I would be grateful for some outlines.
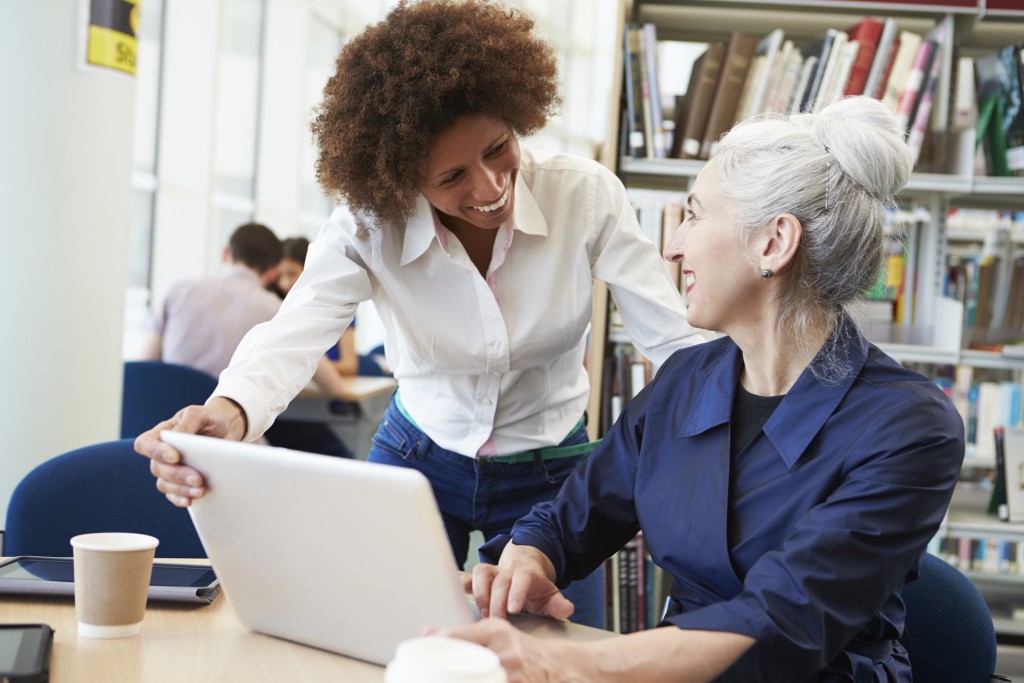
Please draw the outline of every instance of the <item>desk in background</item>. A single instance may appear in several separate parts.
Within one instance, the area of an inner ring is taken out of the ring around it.
[[[397,385],[396,379],[389,377],[353,376],[342,378],[346,393],[341,398],[349,403],[344,411],[337,410],[339,401],[318,391],[314,384],[301,392],[281,415],[279,419],[326,424],[347,447],[360,459],[365,459],[369,451],[373,435]]]
[[[68,598],[52,598],[4,596],[0,601],[0,623],[46,623],[55,629],[50,681],[56,683],[276,683],[282,681],[335,681],[349,683],[382,683],[384,671],[381,667],[310,647],[249,631],[238,622],[225,591],[212,604],[200,607],[162,603],[149,603],[141,635],[122,639],[93,639],[78,636],[73,601]],[[539,637],[590,640],[612,637],[611,633],[592,628],[527,616],[512,619],[518,627]]]

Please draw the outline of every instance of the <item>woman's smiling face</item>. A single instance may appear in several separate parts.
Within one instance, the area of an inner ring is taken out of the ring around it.
[[[516,136],[506,123],[499,119],[485,116],[465,116],[460,118],[448,129],[436,136],[427,152],[424,171],[418,184],[418,189],[441,216],[441,222],[447,225],[447,219],[487,230],[498,228],[512,216],[514,207],[515,180],[519,171],[521,155]]]
[[[757,270],[744,249],[735,215],[736,206],[723,190],[712,159],[700,172],[688,197],[684,220],[665,247],[664,255],[667,260],[680,263],[689,323],[699,328],[727,332],[733,325],[754,319],[749,316],[764,305],[763,297],[757,295],[765,289]]]

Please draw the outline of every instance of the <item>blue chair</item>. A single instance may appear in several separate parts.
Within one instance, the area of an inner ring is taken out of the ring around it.
[[[9,502],[4,537],[3,555],[71,556],[70,537],[84,533],[114,531],[144,533],[160,539],[155,555],[166,558],[202,558],[206,555],[187,511],[171,504],[155,487],[155,479],[150,472],[148,459],[134,452],[132,438],[84,447],[53,458],[39,465],[25,476],[16,487]]]
[[[130,361],[125,363],[124,372],[120,438],[134,438],[163,420],[170,418],[181,409],[189,405],[204,403],[216,387],[218,379],[202,371],[186,366],[156,361]]]
[[[358,365],[357,374],[361,376],[387,376],[387,374],[381,367],[372,355],[358,355]]]
[[[910,654],[914,683],[988,683],[996,667],[996,634],[987,604],[973,583],[956,568],[936,556],[926,553],[921,560],[919,577],[905,586],[902,596],[906,606],[906,625],[900,641]]]

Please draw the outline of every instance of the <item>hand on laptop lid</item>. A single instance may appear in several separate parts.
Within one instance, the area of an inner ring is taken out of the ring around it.
[[[171,418],[160,423],[136,438],[135,450],[140,454],[151,459],[151,471],[157,479],[156,486],[175,506],[188,507],[193,500],[205,494],[204,482],[201,474],[193,468],[181,465],[181,454],[161,439],[161,432],[170,431],[203,435],[240,441],[246,431],[246,417],[240,406],[229,399],[219,397],[202,406],[188,406]]]

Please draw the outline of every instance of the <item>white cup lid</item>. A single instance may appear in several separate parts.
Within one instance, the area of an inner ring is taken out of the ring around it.
[[[385,683],[507,683],[507,674],[501,666],[498,656],[487,648],[465,640],[436,636],[409,639],[398,644],[394,658],[385,669]]]
[[[69,539],[72,547],[85,550],[100,551],[126,551],[147,550],[158,546],[159,540],[152,536],[137,533],[117,532],[103,532],[78,535]]]

